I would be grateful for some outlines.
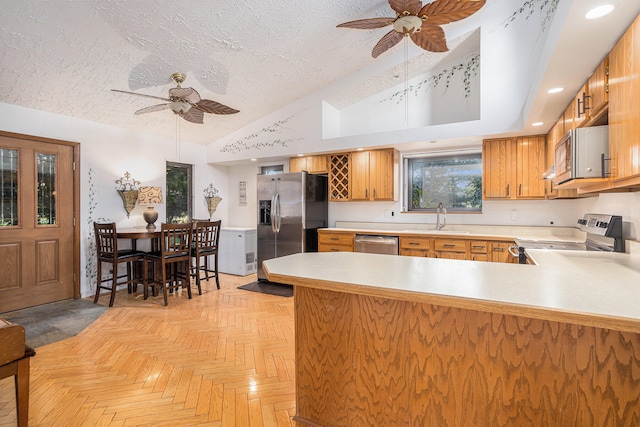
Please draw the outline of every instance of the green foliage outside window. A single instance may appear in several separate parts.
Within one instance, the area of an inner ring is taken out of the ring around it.
[[[166,170],[166,218],[167,223],[185,223],[191,221],[192,213],[191,202],[192,198],[191,165],[188,165],[168,162]]]
[[[434,211],[439,203],[443,203],[448,211],[471,212],[480,212],[482,208],[482,163],[481,154],[471,154],[473,155],[438,157],[431,157],[411,158],[407,160],[408,176],[409,181],[407,186],[410,190],[408,207],[408,211]]]

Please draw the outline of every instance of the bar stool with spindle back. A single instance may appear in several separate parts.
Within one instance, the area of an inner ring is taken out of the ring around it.
[[[195,267],[192,268],[192,276],[195,276],[199,295],[202,295],[200,271],[205,271],[205,280],[209,280],[209,273],[213,273],[216,281],[217,288],[220,289],[218,270],[218,250],[220,235],[221,221],[206,221],[196,220],[194,228],[194,245],[191,251],[191,257],[195,259]],[[209,259],[212,255],[214,259],[214,270],[209,269]],[[203,264],[201,264],[201,259],[204,259]]]
[[[126,285],[130,294],[134,284],[138,283],[141,279],[133,274],[133,262],[144,262],[145,258],[145,252],[130,249],[122,250],[118,249],[116,223],[100,223],[94,222],[94,229],[96,242],[97,262],[97,282],[94,303],[97,303],[99,298],[101,289],[105,289],[111,292],[109,307],[113,307],[117,286]],[[102,278],[102,263],[107,263],[111,264],[112,272],[111,277]],[[126,273],[119,275],[118,270],[119,264],[126,264]],[[143,267],[143,286],[147,281],[147,270]]]
[[[173,291],[180,287],[187,289],[188,299],[192,298],[189,269],[190,257],[192,245],[193,231],[193,223],[177,224],[170,224],[162,223],[161,228],[160,251],[152,252],[147,253],[146,262],[149,262],[161,265],[161,276],[159,282],[149,283],[144,287],[144,299],[148,299],[148,286],[160,286],[163,292],[164,301],[164,305],[168,306],[168,291]],[[145,271],[149,270],[146,265]]]

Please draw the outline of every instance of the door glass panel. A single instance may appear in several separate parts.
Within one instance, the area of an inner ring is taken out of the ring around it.
[[[15,226],[19,225],[18,220],[18,150],[0,149],[0,226]]]
[[[52,154],[37,153],[37,180],[38,184],[37,193],[37,212],[39,225],[49,225],[56,224],[56,156]]]

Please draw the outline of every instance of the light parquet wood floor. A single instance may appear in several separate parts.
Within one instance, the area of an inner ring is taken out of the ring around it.
[[[214,281],[203,282],[203,295],[198,295],[195,287],[192,301],[182,291],[170,296],[169,307],[164,307],[161,296],[147,300],[121,291],[116,297],[115,305],[86,329],[75,337],[38,348],[31,364],[30,426],[285,426],[296,425],[291,419],[295,412],[293,299],[238,290],[236,286],[256,280],[255,275],[244,277],[221,275],[221,290],[216,289]],[[16,422],[13,378],[0,381],[0,426],[14,426]],[[108,304],[108,296],[102,295],[100,303]]]

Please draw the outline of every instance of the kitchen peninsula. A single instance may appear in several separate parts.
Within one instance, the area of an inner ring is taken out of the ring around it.
[[[640,279],[640,258],[623,253],[531,250],[537,266],[355,253],[303,253],[264,262],[270,281],[295,284],[297,422],[309,425],[632,425],[640,418],[640,313],[637,309]]]

